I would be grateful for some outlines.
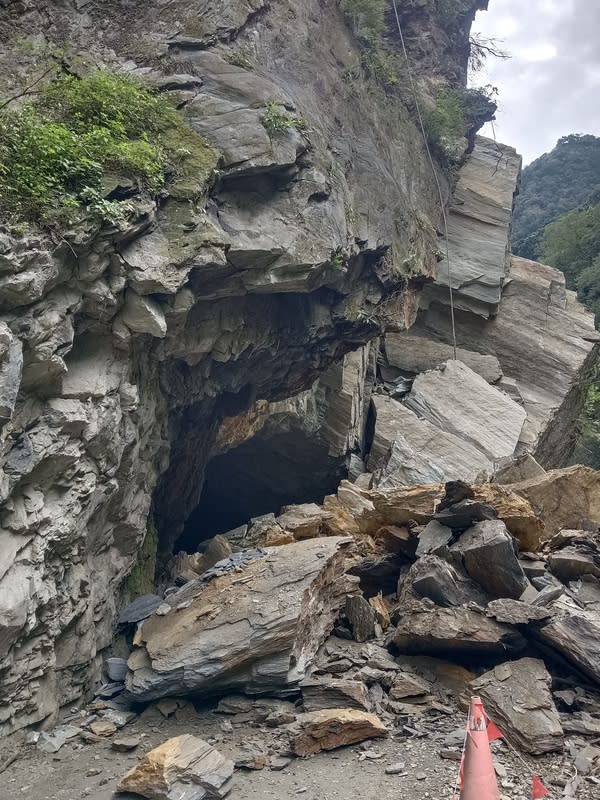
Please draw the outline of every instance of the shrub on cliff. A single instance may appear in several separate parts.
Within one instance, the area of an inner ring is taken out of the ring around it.
[[[169,183],[193,171],[205,181],[216,162],[215,153],[203,139],[192,131],[168,99],[131,77],[98,71],[82,78],[69,74],[62,74],[47,84],[33,101],[15,110],[5,108],[0,115],[0,214],[5,217],[20,218],[47,224],[72,222],[80,213],[93,213],[114,224],[127,214],[129,204],[105,198],[104,179],[109,174],[124,176],[135,183],[138,191],[156,195]]]

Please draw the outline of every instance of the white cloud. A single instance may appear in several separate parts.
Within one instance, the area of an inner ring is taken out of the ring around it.
[[[499,139],[516,147],[524,156],[526,162],[551,149],[559,137],[574,132],[600,134],[600,4],[595,0],[490,0],[489,11],[478,14],[473,30],[481,32],[485,36],[503,40],[500,45],[512,55],[509,61],[490,60],[484,72],[474,80],[479,85],[492,84],[500,89],[500,104],[495,130]]]

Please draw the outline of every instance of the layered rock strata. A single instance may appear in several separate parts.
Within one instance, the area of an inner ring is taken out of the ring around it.
[[[0,421],[2,426],[0,496],[0,733],[51,720],[60,705],[76,700],[98,676],[102,650],[109,645],[124,581],[138,563],[127,591],[134,594],[152,578],[154,549],[166,559],[200,496],[204,473],[222,419],[246,412],[257,401],[278,402],[308,390],[327,368],[374,338],[388,321],[400,330],[413,322],[420,286],[436,271],[439,200],[421,136],[404,102],[361,73],[359,48],[337,2],[222,2],[150,4],[39,4],[26,1],[6,8],[0,43],[3,94],[10,94],[30,67],[37,69],[37,34],[44,35],[43,52],[84,52],[90,66],[126,71],[172,93],[189,122],[215,148],[215,171],[208,183],[196,180],[160,201],[134,195],[132,220],[120,229],[89,223],[55,241],[43,232],[0,230]],[[472,0],[447,31],[431,7],[401,9],[424,72],[464,79],[468,54],[468,28],[482,0]],[[333,452],[362,438],[364,402],[357,403],[338,375],[330,385],[331,406],[346,405],[357,427],[326,423]],[[271,103],[296,122],[274,136],[262,122]],[[15,55],[16,40],[35,39]]]

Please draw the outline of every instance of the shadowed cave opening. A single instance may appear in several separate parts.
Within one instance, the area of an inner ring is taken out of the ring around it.
[[[267,426],[249,440],[226,452],[211,459],[207,465],[200,502],[190,515],[174,549],[175,553],[181,550],[191,553],[201,550],[204,542],[217,534],[224,533],[248,522],[251,518],[272,512],[277,515],[283,506],[298,503],[315,502],[320,503],[326,495],[335,492],[347,472],[345,459],[330,457],[326,445],[313,438],[309,438],[303,430],[272,431]]]

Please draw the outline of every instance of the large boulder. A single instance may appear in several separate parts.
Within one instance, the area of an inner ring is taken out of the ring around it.
[[[449,658],[471,656],[494,657],[505,658],[509,655],[521,653],[526,645],[526,641],[517,630],[487,617],[481,612],[467,607],[445,608],[435,607],[430,603],[422,602],[413,604],[402,613],[397,626],[390,638],[390,643],[398,653],[413,655],[422,654]]]
[[[342,547],[349,540],[330,536],[267,549],[262,557],[245,564],[241,570],[225,574],[204,585],[199,581],[194,581],[166,599],[172,610],[165,614],[154,614],[145,621],[136,637],[139,647],[130,658],[126,685],[129,695],[137,701],[188,694],[201,695],[217,691],[241,690],[251,693],[286,690],[298,686],[318,648],[326,638],[346,601],[346,595],[355,589],[356,579],[344,574],[344,556]]]
[[[522,482],[511,484],[508,488],[528,501],[536,515],[543,522],[543,539],[547,540],[563,529],[577,529],[590,521],[600,524],[600,472],[587,467],[577,465],[561,469],[553,470],[545,474]]]
[[[231,791],[234,768],[234,762],[224,757],[213,747],[203,740],[191,735],[182,735],[168,740],[145,755],[120,781],[117,788],[119,792],[130,792],[154,800],[221,800]]]
[[[477,523],[464,532],[456,544],[450,549],[461,554],[466,573],[494,598],[505,598],[519,599],[530,584],[517,557],[515,545],[502,520],[490,520]]]
[[[504,663],[485,673],[470,684],[472,692],[480,696],[484,702],[487,712],[503,733],[514,745],[527,752],[536,755],[562,749],[564,738],[562,726],[550,692],[551,678],[542,661],[531,658],[524,658],[519,660]]]

